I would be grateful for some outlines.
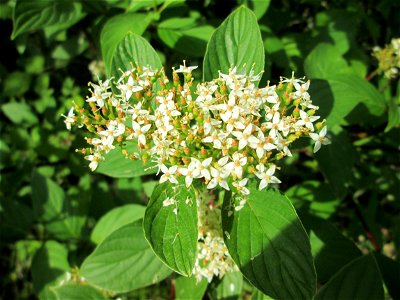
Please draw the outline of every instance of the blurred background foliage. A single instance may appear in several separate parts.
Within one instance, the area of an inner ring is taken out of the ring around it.
[[[284,182],[280,188],[293,202],[310,236],[319,282],[324,283],[341,267],[362,253],[375,252],[385,284],[387,297],[400,299],[398,287],[400,234],[399,78],[388,79],[376,72],[379,62],[371,55],[374,45],[383,47],[400,34],[399,2],[394,0],[328,1],[186,0],[166,1],[104,0],[58,1],[0,0],[0,116],[0,185],[1,250],[0,261],[2,271],[0,299],[25,299],[46,298],[46,288],[65,279],[65,271],[70,271],[73,282],[79,283],[78,268],[95,247],[111,230],[107,224],[96,227],[102,217],[111,210],[129,205],[139,205],[143,208],[157,180],[153,176],[117,178],[89,172],[86,161],[74,149],[82,147],[84,140],[78,133],[66,131],[62,115],[67,113],[73,101],[83,101],[88,93],[87,82],[106,77],[114,49],[127,32],[134,32],[146,38],[156,50],[167,70],[186,59],[189,65],[199,65],[193,76],[200,79],[203,59],[207,43],[214,29],[239,5],[244,4],[254,11],[258,19],[265,47],[266,63],[263,82],[277,83],[280,76],[290,77],[292,72],[312,79],[310,94],[327,120],[333,142],[314,157],[307,145],[299,144],[292,159],[286,161],[280,175]],[[170,299],[176,286],[176,297],[184,298],[185,283],[176,274],[155,285],[119,295],[123,299]],[[244,281],[242,288],[230,293],[225,283],[215,282],[202,288],[208,298],[250,298],[252,287]],[[125,209],[115,215],[120,227],[136,218]],[[72,296],[71,291],[63,290],[59,294]]]

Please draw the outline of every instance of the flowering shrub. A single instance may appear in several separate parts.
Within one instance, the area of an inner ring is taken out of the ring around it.
[[[2,243],[1,261],[3,273],[1,298],[88,299],[281,299],[399,299],[398,248],[399,176],[398,172],[399,98],[399,34],[396,13],[400,7],[390,1],[372,3],[355,1],[331,2],[300,1],[294,3],[246,0],[228,1],[63,1],[5,0],[0,5],[0,22],[8,39],[2,46],[5,50],[0,66],[1,108],[2,119],[0,149],[1,188],[0,207]]]

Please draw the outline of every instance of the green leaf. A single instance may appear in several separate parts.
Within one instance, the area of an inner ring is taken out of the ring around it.
[[[49,222],[55,220],[60,214],[62,212],[65,199],[65,195],[63,190],[56,183],[50,179],[34,171],[32,174],[32,179],[31,183],[32,193],[33,209],[35,214],[37,218],[43,222]]]
[[[195,300],[202,300],[208,285],[207,279],[203,278],[199,283],[194,276],[190,277],[179,276],[175,280],[175,300],[184,300],[188,299]]]
[[[115,51],[119,43],[129,32],[134,33],[141,36],[152,21],[151,14],[147,15],[146,14],[132,13],[126,13],[117,15],[109,19],[104,26],[101,32],[100,41],[102,54],[106,69],[107,74],[110,75],[112,64],[112,59]]]
[[[217,300],[218,299],[229,299],[236,296],[240,295],[242,291],[243,281],[243,275],[239,272],[231,272],[225,274],[221,281],[217,286],[215,290]]]
[[[400,299],[400,290],[398,287],[400,280],[400,263],[386,256],[379,253],[374,253],[375,257],[381,273],[385,284],[390,294],[393,299]]]
[[[264,70],[264,49],[260,31],[258,26],[256,17],[252,11],[245,7],[241,6],[229,15],[227,19],[215,30],[208,44],[204,59],[203,72],[203,80],[208,81],[219,77],[219,71],[227,73],[232,66],[237,66],[239,72],[243,71],[248,74],[252,68],[256,74]]]
[[[239,211],[235,211],[232,215],[231,199],[225,199],[222,214],[222,220],[225,242],[233,259],[246,278],[256,287],[266,294],[274,298],[287,299],[311,299],[316,291],[316,276],[308,237],[290,201],[278,192],[272,190],[258,191],[254,186],[250,186],[250,194],[245,206]]]
[[[399,126],[400,124],[400,98],[397,99],[397,100],[394,98],[389,102],[388,107],[388,122],[384,132],[387,132],[391,130],[391,129]],[[400,93],[400,84],[398,88],[399,90]]]
[[[332,192],[328,184],[317,181],[305,181],[292,187],[285,192],[286,196],[291,200],[294,206],[297,210],[301,209],[306,210],[311,214],[327,219],[335,212],[340,203],[340,201]]]
[[[99,244],[108,236],[113,232],[118,229],[126,225],[135,221],[143,218],[145,210],[145,206],[134,204],[128,204],[123,206],[115,208],[110,211],[101,218],[96,224],[93,230],[91,235],[91,239],[94,243]]]
[[[128,33],[119,43],[114,53],[112,60],[112,67],[111,74],[117,78],[121,76],[119,69],[126,70],[131,69],[131,63],[136,63],[141,66],[149,66],[160,69],[162,65],[160,59],[152,46],[143,38],[136,34],[132,33]]]
[[[349,123],[356,124],[371,122],[377,117],[381,116],[385,111],[385,101],[383,97],[374,86],[367,81],[354,74],[336,74],[329,77],[329,80],[313,80],[309,91],[314,103],[320,107],[318,114],[327,118],[327,122],[328,128],[334,125],[344,123],[344,119],[351,112],[353,113],[349,117]],[[354,108],[361,109],[363,111],[355,111]]]
[[[55,241],[47,241],[36,253],[32,261],[32,265],[31,269],[32,275],[32,279],[35,290],[40,294],[44,289],[50,285],[54,285],[65,277],[65,272],[70,269],[68,261],[68,252],[67,248],[63,245]]]
[[[51,288],[51,291],[55,294],[58,299],[65,299],[86,300],[105,300],[109,298],[104,295],[101,291],[91,286],[87,285],[65,285],[60,287]]]
[[[38,123],[38,120],[36,116],[32,111],[31,107],[25,103],[22,103],[13,102],[9,103],[3,104],[1,108],[3,112],[14,124],[31,125]]]
[[[321,288],[315,298],[316,300],[329,299],[372,299],[377,300],[384,299],[384,294],[381,277],[374,257],[371,254],[355,259],[335,274],[328,283]]]
[[[308,78],[329,79],[333,75],[344,73],[351,72],[351,71],[345,59],[341,55],[341,54],[336,48],[336,47],[330,44],[323,43],[316,46],[310,53],[307,57],[304,62],[304,69]]]
[[[241,0],[238,2],[244,4],[247,6],[253,11],[257,18],[258,21],[264,14],[265,14],[268,9],[269,5],[270,7],[271,0],[262,0],[264,1],[256,0]]]
[[[188,18],[171,18],[159,24],[157,29],[157,33],[161,40],[169,47],[184,54],[196,57],[203,57],[206,49],[207,43],[211,36],[215,28],[209,25],[200,26],[196,24],[195,20]]]
[[[332,134],[330,134],[331,144],[321,148],[315,155],[317,159],[319,167],[331,186],[334,193],[340,198],[344,197],[348,191],[348,186],[353,178],[353,172],[352,167],[355,162],[356,154],[354,147],[349,140],[348,133],[339,126],[328,128]]]
[[[149,174],[153,174],[156,172],[156,168],[152,167],[156,164],[150,163],[144,166],[141,160],[132,160],[128,159],[123,155],[119,149],[115,149],[104,155],[105,161],[100,162],[96,172],[112,177],[117,178],[129,178],[136,177]]]
[[[70,26],[79,21],[83,17],[82,6],[81,2],[63,0],[59,1],[41,1],[21,0],[17,0],[15,6],[13,18],[14,27],[11,39],[15,39],[19,35],[23,33],[55,25],[65,28],[65,24]]]
[[[154,254],[144,237],[142,227],[140,222],[136,222],[127,225],[115,231],[110,235],[95,249],[93,253],[86,258],[82,264],[80,274],[91,284],[95,286],[109,291],[121,293],[126,292],[157,283],[168,276],[171,272]]]
[[[309,233],[311,245],[315,266],[317,273],[318,283],[326,283],[337,271],[352,260],[362,255],[361,251],[357,247],[353,242],[344,236],[328,221],[306,214],[302,214],[301,219],[306,229],[310,231]]]
[[[156,187],[151,197],[146,210],[143,224],[146,238],[149,242],[155,253],[172,269],[185,276],[191,276],[197,255],[197,238],[198,238],[196,193],[193,187],[187,188],[182,183],[176,184],[172,184],[165,182]],[[164,201],[168,199],[176,201],[173,204],[164,206]]]
[[[29,89],[31,82],[31,76],[27,73],[25,73],[20,71],[16,71],[7,75],[7,76],[4,82],[4,88],[3,92],[4,96],[12,97],[15,96],[21,96],[25,94]],[[20,103],[25,105],[29,107],[29,106],[24,103]],[[15,118],[17,118],[16,115]]]

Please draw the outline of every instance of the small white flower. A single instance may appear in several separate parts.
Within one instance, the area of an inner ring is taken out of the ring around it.
[[[261,179],[259,187],[259,190],[261,190],[268,186],[269,183],[281,183],[281,182],[277,177],[273,176],[275,172],[276,167],[277,166],[273,165],[266,171],[265,170],[265,166],[261,164],[256,167],[258,171],[259,172],[255,172],[255,175],[260,179]]]
[[[139,86],[141,85],[136,85],[136,83],[132,76],[129,76],[128,80],[126,84],[121,84],[117,87],[121,90],[125,92],[125,96],[124,94],[126,100],[129,100],[134,92],[137,92],[143,90],[143,87]]]
[[[176,200],[173,198],[171,198],[167,197],[163,202],[163,206],[166,207],[171,205],[175,205],[176,204]]]
[[[235,186],[238,192],[243,195],[249,195],[250,193],[250,192],[246,186],[248,181],[248,178],[245,178],[240,181],[236,182],[233,182],[233,186]]]
[[[65,117],[64,124],[65,122],[67,130],[71,130],[71,125],[72,125],[76,122],[76,118],[74,113],[74,109],[72,106],[71,109],[69,111],[67,116],[63,115],[61,116]]]
[[[301,126],[305,125],[310,131],[314,131],[314,127],[312,123],[320,118],[319,116],[309,116],[305,111],[301,110],[299,111],[301,119],[302,120],[298,120],[295,124],[295,126]]]
[[[100,161],[104,160],[104,156],[103,158],[99,153],[94,153],[87,156],[85,156],[85,160],[86,159],[90,161],[89,168],[92,170],[90,171],[94,171],[98,166],[99,161]]]
[[[162,183],[166,181],[170,181],[172,183],[177,184],[178,182],[174,175],[176,172],[178,168],[176,165],[172,166],[169,168],[162,164],[160,168],[163,173],[164,174],[160,177],[160,181],[158,182]]]
[[[237,131],[233,131],[232,134],[233,135],[237,138],[239,142],[239,146],[238,149],[240,150],[247,146],[247,144],[256,143],[258,142],[258,139],[252,135],[252,124],[250,123],[244,130],[243,132]]]
[[[328,127],[324,126],[319,133],[320,134],[314,133],[309,133],[309,135],[315,142],[314,148],[313,152],[316,153],[321,147],[321,145],[326,145],[331,143],[331,142],[326,136],[327,132],[327,128]]]
[[[131,135],[127,137],[128,140],[133,138],[137,138],[139,144],[146,145],[146,134],[149,130],[151,128],[151,124],[147,124],[142,126],[137,122],[136,121],[132,121],[132,128],[134,131]]]
[[[194,69],[198,68],[198,66],[194,66],[188,67],[186,66],[186,62],[187,61],[183,60],[184,65],[180,65],[180,68],[174,71],[177,73],[191,73]]]
[[[201,173],[199,169],[200,163],[197,159],[193,159],[193,157],[190,163],[187,168],[180,168],[179,171],[184,177],[185,175],[185,181],[186,187],[189,187],[192,183],[194,178],[200,178],[198,177],[202,174]]]
[[[226,170],[230,173],[228,174],[232,174],[238,178],[242,178],[243,170],[243,166],[245,166],[247,162],[247,157],[242,154],[243,153],[235,152],[232,156],[232,162],[228,162],[230,163],[226,164],[225,169]]]

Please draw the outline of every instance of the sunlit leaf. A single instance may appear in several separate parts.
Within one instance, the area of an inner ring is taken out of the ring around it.
[[[136,222],[124,226],[115,231],[111,234],[95,249],[93,253],[86,258],[82,264],[80,273],[91,284],[95,286],[109,291],[118,292],[126,292],[150,285],[158,282],[167,277],[171,272],[155,255],[144,237],[141,222]]]
[[[258,26],[256,17],[252,11],[245,7],[241,6],[229,15],[227,19],[219,26],[213,34],[208,44],[204,59],[203,72],[203,78],[208,81],[219,77],[219,70],[223,73],[228,73],[229,68],[233,66],[237,66],[239,72],[244,71],[248,74],[253,67],[255,75],[264,70],[264,58],[265,54],[262,40],[260,30]]]
[[[191,276],[197,254],[197,240],[198,236],[196,195],[193,187],[186,188],[184,184],[173,184],[166,182],[157,186],[154,190],[147,207],[143,223],[146,238],[149,242],[155,253],[171,268],[181,274],[187,276]]]

